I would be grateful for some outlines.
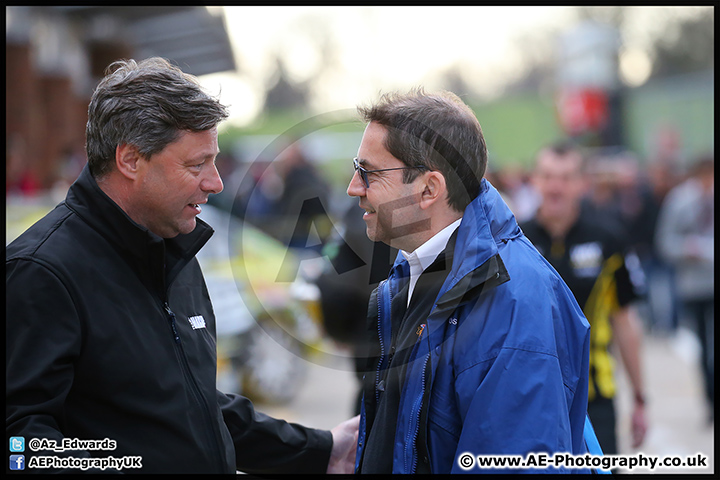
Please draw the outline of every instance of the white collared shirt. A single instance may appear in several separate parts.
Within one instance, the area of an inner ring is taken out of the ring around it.
[[[411,253],[401,250],[401,252],[408,262],[410,267],[410,280],[407,301],[407,305],[409,305],[415,286],[419,277],[424,271],[428,267],[432,264],[441,252],[445,249],[450,238],[461,223],[462,217],[440,231]]]

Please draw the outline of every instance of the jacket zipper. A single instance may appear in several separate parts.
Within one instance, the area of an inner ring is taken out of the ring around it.
[[[417,466],[417,448],[415,447],[420,427],[420,419],[422,408],[422,404],[425,393],[425,382],[428,359],[430,355],[429,353],[425,355],[421,372],[421,390],[414,403],[412,409],[413,414],[410,420],[410,427],[407,434],[405,448],[410,449],[412,462],[411,468],[408,472],[407,464],[405,470],[409,473],[414,474]],[[416,346],[416,350],[420,342],[419,338]],[[407,460],[407,455],[405,455],[405,459]]]
[[[382,368],[386,363],[384,358],[385,350],[385,346],[382,328],[383,324],[383,309],[385,305],[389,309],[390,302],[386,302],[386,297],[384,293],[385,287],[389,291],[388,279],[384,279],[379,285],[377,289],[377,302],[378,316],[377,329],[380,348],[380,353],[376,371],[376,375],[374,383],[375,391],[375,405],[379,405],[379,391],[380,375]],[[365,446],[363,440],[367,432],[364,431],[359,433],[359,438],[357,456],[358,468],[361,461]]]
[[[180,338],[176,328],[176,318],[174,312],[170,308],[168,303],[164,301],[164,308],[168,315],[168,317],[174,338],[176,344],[180,345]]]
[[[192,374],[188,361],[183,348],[179,334],[176,327],[176,317],[166,300],[163,305],[168,317],[177,350],[181,360],[181,367],[183,374],[189,380],[190,391],[196,401],[201,407],[202,414],[206,423],[210,430],[210,435],[215,446],[213,451],[216,463],[221,470],[224,463],[221,453],[221,449],[213,424],[213,420],[207,404],[203,398],[196,380]]]
[[[390,299],[386,303],[383,291],[385,285],[381,285],[378,291],[378,335],[380,347],[380,357],[376,371],[375,388],[376,406],[379,402],[379,390],[378,390],[380,379],[380,373],[386,362],[385,359],[385,346],[382,329],[384,319],[382,314],[382,310],[385,305],[388,309],[391,304],[392,298],[392,293],[388,287],[388,290]],[[386,283],[389,280],[385,280]],[[387,303],[387,305],[383,304]]]

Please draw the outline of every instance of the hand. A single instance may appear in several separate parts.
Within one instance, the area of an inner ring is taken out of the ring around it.
[[[647,424],[644,405],[640,403],[636,403],[634,409],[631,420],[632,440],[632,447],[635,448],[639,447],[643,443],[647,429]]]
[[[333,444],[327,471],[328,474],[350,474],[354,473],[359,423],[360,416],[358,415],[340,424],[331,430]]]

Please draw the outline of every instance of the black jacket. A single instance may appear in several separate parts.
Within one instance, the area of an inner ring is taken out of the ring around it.
[[[6,435],[26,437],[25,465],[33,467],[32,456],[85,457],[140,457],[141,469],[123,469],[127,473],[234,473],[237,469],[247,472],[325,472],[332,443],[330,433],[275,420],[256,411],[246,398],[216,391],[215,318],[203,277],[195,255],[212,235],[212,229],[199,219],[193,233],[164,240],[133,222],[97,185],[86,167],[69,191],[67,199],[8,246],[6,253],[7,342],[6,363]],[[63,438],[113,440],[117,447],[111,451],[81,449],[69,451],[33,452],[29,443],[32,438],[55,440],[59,446]]]

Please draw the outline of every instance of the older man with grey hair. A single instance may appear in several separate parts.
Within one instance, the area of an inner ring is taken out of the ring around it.
[[[88,164],[70,189],[65,200],[8,246],[6,253],[6,435],[26,438],[36,447],[27,451],[26,465],[52,467],[45,471],[104,470],[111,468],[130,473],[221,473],[346,472],[352,470],[357,419],[345,421],[331,432],[303,427],[257,413],[248,399],[216,390],[215,318],[204,279],[195,255],[214,231],[197,216],[210,196],[224,189],[214,161],[219,152],[217,126],[228,115],[225,107],[202,91],[196,80],[164,60],[155,58],[138,63],[132,60],[115,62],[95,91],[89,106],[87,129]],[[110,455],[118,461],[108,465]]]

